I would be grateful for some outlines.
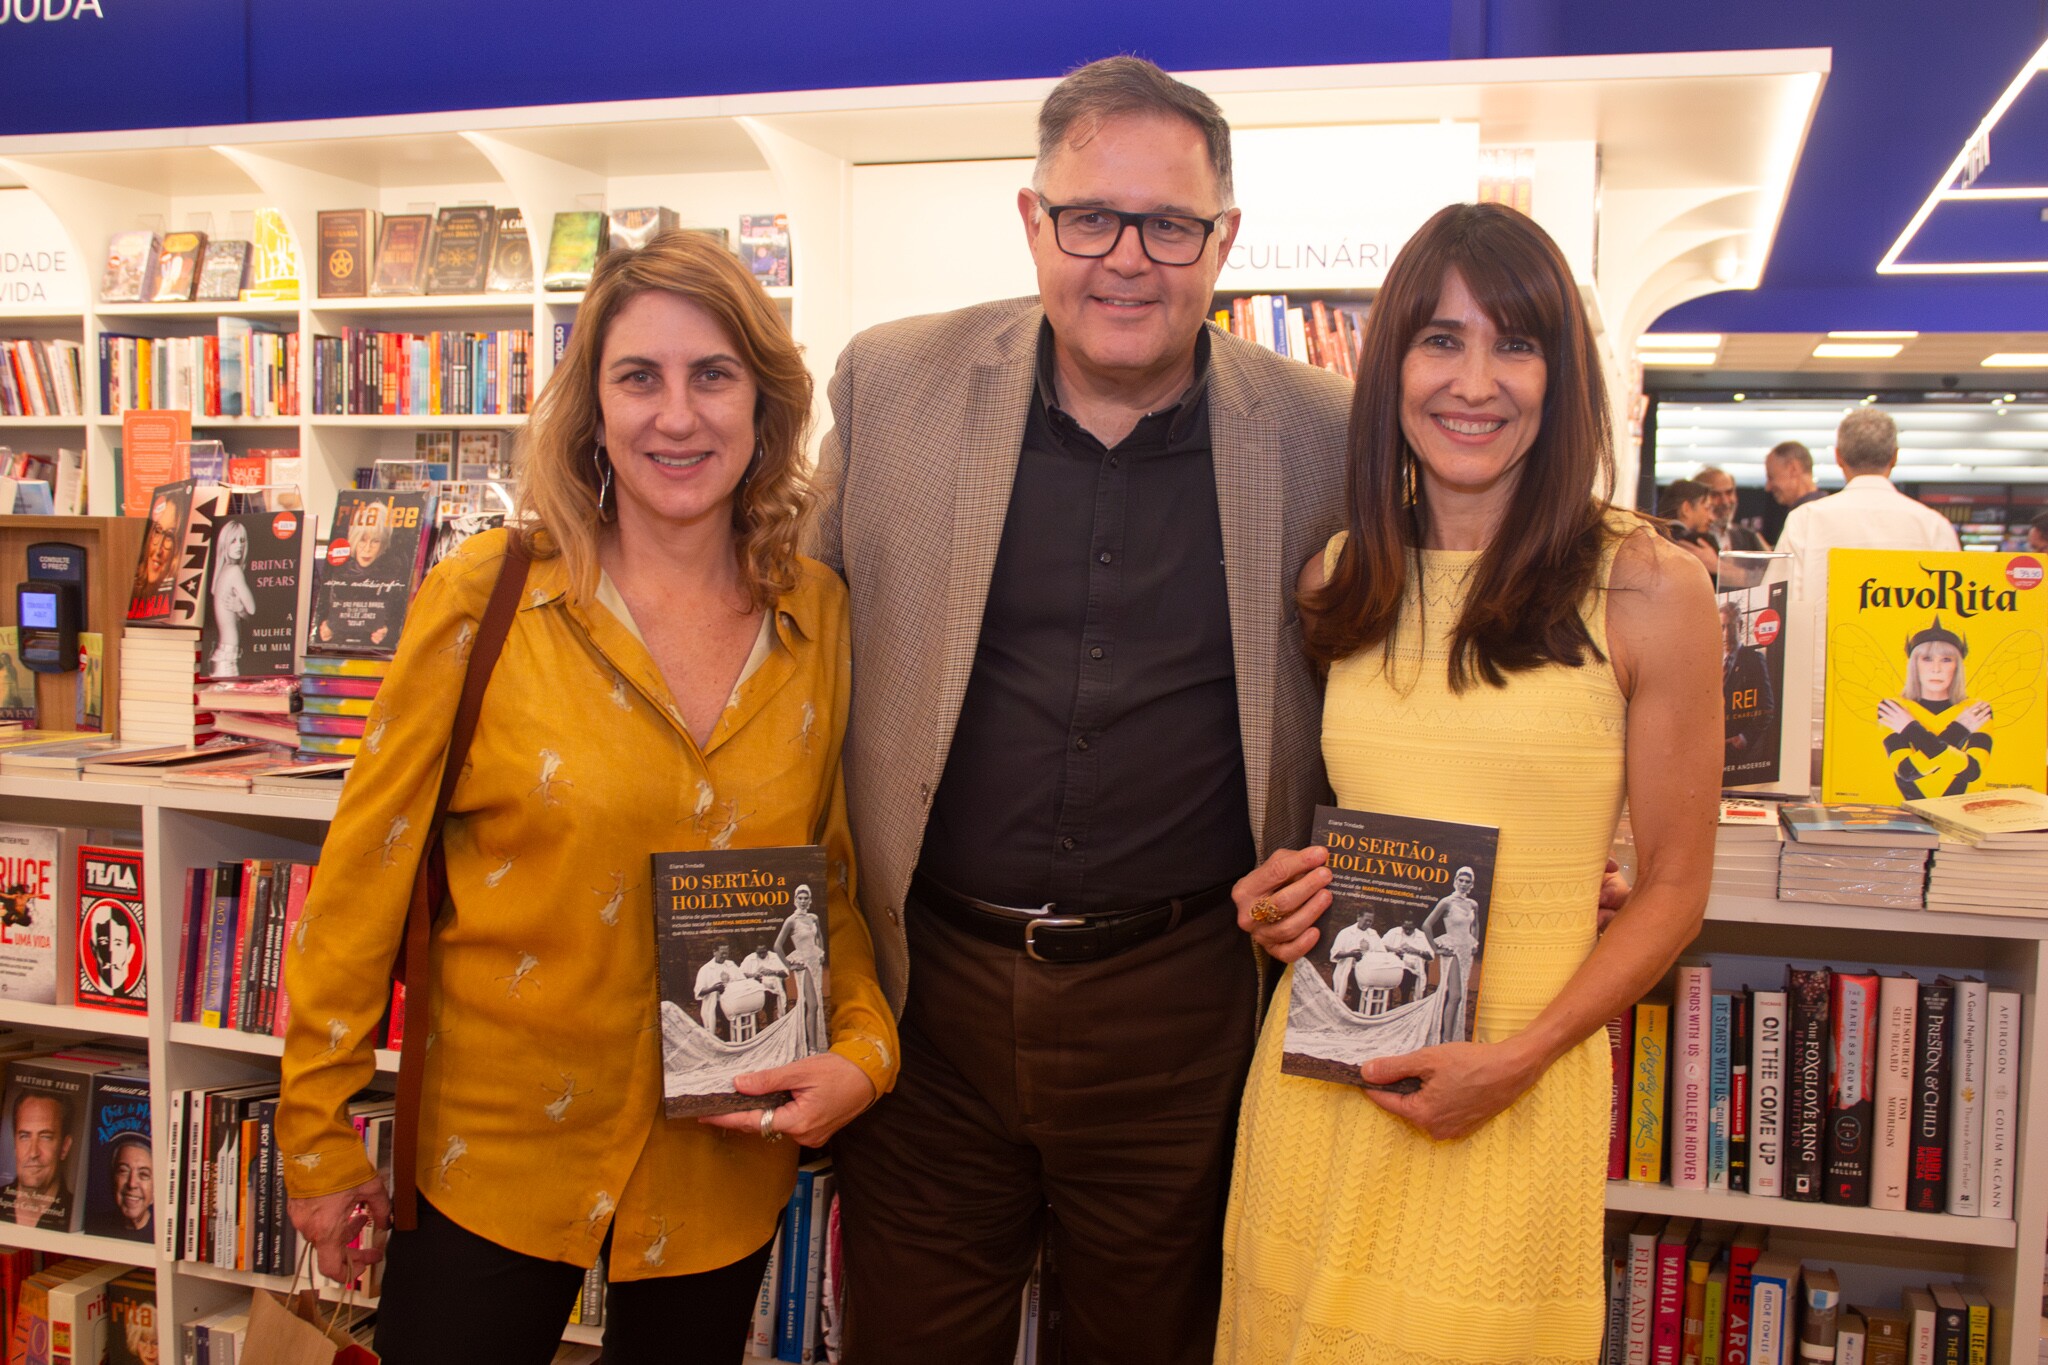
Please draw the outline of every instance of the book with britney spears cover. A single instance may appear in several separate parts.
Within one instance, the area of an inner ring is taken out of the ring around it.
[[[829,1049],[829,993],[826,922],[827,863],[823,849],[815,846],[656,853],[652,858],[666,1116],[676,1118],[773,1107],[792,1098],[787,1092],[755,1096],[737,1094],[735,1077],[784,1065]]]
[[[1318,942],[1295,965],[1281,1067],[1284,1073],[1360,1086],[1359,1065],[1374,1058],[1401,1055],[1440,1043],[1470,1041],[1477,1009],[1499,831],[1489,827],[1318,806],[1311,839],[1328,850],[1332,904],[1318,920]],[[1388,1089],[1414,1089],[1399,1082]]]

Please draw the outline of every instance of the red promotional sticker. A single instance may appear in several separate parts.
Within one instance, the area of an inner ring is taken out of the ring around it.
[[[1776,640],[1782,628],[1782,622],[1778,613],[1766,607],[1758,613],[1755,619],[1753,630],[1756,644],[1760,647],[1768,647]]]
[[[331,567],[339,567],[346,563],[350,556],[350,547],[345,539],[337,537],[329,543],[326,554],[327,561]]]
[[[274,537],[279,540],[286,540],[292,537],[297,530],[298,522],[297,518],[293,513],[285,512],[274,517],[272,531]]]
[[[2018,555],[2009,560],[2006,569],[2006,576],[2010,585],[2015,589],[2028,590],[2041,584],[2043,577],[2043,566],[2039,560],[2030,555]]]

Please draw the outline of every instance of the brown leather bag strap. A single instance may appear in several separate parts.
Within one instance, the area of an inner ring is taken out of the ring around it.
[[[509,632],[532,557],[517,531],[510,534],[505,561],[474,638],[422,860],[414,880],[401,953],[394,975],[404,986],[404,1016],[393,1142],[393,1214],[396,1227],[410,1231],[417,1225],[417,1142],[426,1043],[430,1014],[429,937],[446,891],[446,872],[441,833],[453,792],[466,760],[492,671]]]

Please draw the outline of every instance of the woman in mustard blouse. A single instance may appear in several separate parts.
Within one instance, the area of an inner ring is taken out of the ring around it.
[[[818,1145],[894,1083],[896,1029],[874,977],[870,935],[858,909],[839,758],[849,695],[846,591],[834,575],[795,552],[811,496],[800,456],[812,385],[777,311],[737,260],[704,235],[671,232],[602,260],[528,434],[520,497],[535,558],[451,803],[445,842],[450,897],[432,937],[432,1017],[407,1022],[428,1032],[418,1146],[419,1229],[391,1237],[376,1344],[386,1364],[549,1361],[585,1270],[608,1248],[607,1361],[737,1360],[800,1144]],[[390,1205],[345,1109],[373,1075],[372,1046],[446,749],[468,649],[507,550],[504,531],[469,540],[421,588],[335,818],[286,972],[293,1009],[277,1123],[295,1225],[336,1278],[378,1258],[343,1246],[360,1202],[382,1227]],[[830,1051],[739,1082],[748,1093],[791,1090],[787,1104],[704,1120],[665,1120],[650,865],[655,851],[809,844],[823,845],[833,872],[826,912],[832,980]]]

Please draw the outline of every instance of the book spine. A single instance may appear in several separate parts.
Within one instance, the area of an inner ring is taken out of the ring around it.
[[[1747,989],[1732,996],[1728,1138],[1728,1189],[1735,1193],[1747,1193],[1750,1185],[1749,1119],[1750,1097],[1750,1060],[1753,1019],[1753,1001]]]
[[[2017,1091],[2019,1080],[2021,1001],[2017,992],[1994,990],[1988,993],[1983,1170],[1981,1212],[1985,1218],[2010,1219],[2015,1216],[2014,1186],[2017,1151]]]
[[[1962,1295],[1965,1302],[1968,1322],[1966,1358],[1970,1365],[1988,1365],[1992,1309],[1988,1300],[1979,1290],[1965,1289]]]
[[[1753,991],[1753,1010],[1751,1083],[1753,1102],[1750,1108],[1751,1188],[1755,1195],[1773,1197],[1783,1195],[1787,1000],[1783,991]]]
[[[185,1092],[186,1116],[186,1144],[183,1156],[182,1186],[184,1202],[182,1239],[184,1244],[183,1259],[196,1262],[201,1259],[201,1217],[206,1189],[204,1156],[205,1148],[205,1091],[194,1089]]]
[[[1687,1244],[1682,1240],[1663,1240],[1657,1245],[1656,1279],[1651,1346],[1651,1365],[1678,1365],[1683,1331],[1683,1307],[1686,1279]]]
[[[175,1019],[180,1022],[197,1022],[198,1004],[204,945],[210,920],[209,871],[203,867],[187,869],[178,959],[179,965],[175,999]]]
[[[1699,1358],[1703,1365],[1719,1365],[1725,1345],[1728,1276],[1724,1261],[1711,1269],[1706,1283],[1703,1306],[1703,1331]]]
[[[1658,1184],[1663,1180],[1663,1155],[1669,1006],[1660,1002],[1639,1002],[1634,1009],[1635,1034],[1632,1063],[1630,1126],[1630,1180]]]
[[[1783,1279],[1759,1277],[1752,1280],[1750,1325],[1751,1335],[1750,1365],[1787,1365],[1785,1350],[1789,1314],[1787,1298],[1789,1287]]]
[[[1948,984],[1937,982],[1919,986],[1916,1028],[1912,1130],[1906,1208],[1921,1212],[1944,1212],[1947,1206],[1948,1170],[1948,1092],[1951,1069],[1950,1028],[1953,994]]]
[[[825,1240],[835,1181],[833,1172],[826,1170],[818,1173],[813,1180],[803,1309],[801,1365],[814,1365],[823,1358],[822,1316],[820,1306],[825,1250]]]
[[[1632,1036],[1632,1010],[1627,1010],[1619,1017],[1608,1022],[1606,1029],[1609,1044],[1612,1086],[1610,1112],[1610,1133],[1607,1178],[1611,1180],[1627,1179],[1629,1169],[1629,1110],[1630,1040]]]
[[[1708,1186],[1708,1152],[1707,1117],[1709,1091],[1711,1004],[1711,971],[1705,966],[1681,965],[1677,971],[1672,1050],[1675,1059],[1671,1074],[1673,1119],[1671,1184],[1674,1189],[1705,1190]]]
[[[216,868],[213,882],[212,913],[207,932],[205,981],[199,1021],[202,1025],[218,1028],[222,1026],[234,933],[237,883],[240,869],[235,865],[223,863]]]
[[[1737,1243],[1729,1247],[1729,1280],[1726,1323],[1720,1365],[1751,1365],[1753,1299],[1754,1295],[1753,1268],[1762,1250],[1759,1245]]]
[[[1709,1262],[1696,1257],[1687,1261],[1685,1267],[1685,1283],[1678,1365],[1699,1365],[1705,1332],[1705,1310]]]
[[[800,1169],[785,1219],[784,1250],[776,1349],[776,1358],[796,1365],[801,1355],[800,1321],[803,1278],[808,1246],[808,1221],[810,1210],[810,1172]]]
[[[1629,1296],[1626,1340],[1624,1356],[1625,1365],[1649,1365],[1653,1325],[1657,1270],[1657,1233],[1654,1223],[1649,1231],[1640,1228],[1631,1235],[1629,1243]]]
[[[1839,1288],[1830,1273],[1822,1283],[1820,1275],[1807,1279],[1803,1287],[1804,1301],[1797,1328],[1797,1359],[1801,1362],[1832,1362],[1836,1360],[1841,1298]]]
[[[748,1343],[748,1355],[757,1358],[774,1358],[775,1327],[779,1298],[780,1273],[782,1260],[782,1240],[778,1237],[772,1247],[756,1302]]]
[[[1871,1184],[1871,1138],[1875,1078],[1878,977],[1874,974],[1834,973],[1831,982],[1830,1064],[1828,1086],[1825,1202],[1861,1207],[1869,1204]]]
[[[183,1212],[182,1194],[185,1115],[184,1091],[171,1093],[165,1116],[167,1145],[171,1158],[167,1185],[171,1195],[168,1202],[169,1216],[162,1220],[159,1232],[162,1256],[167,1260],[179,1259],[182,1246]]]
[[[1982,981],[1957,981],[1953,1011],[1954,1065],[1951,1079],[1949,1181],[1946,1206],[1951,1215],[1978,1216],[1981,1212],[1981,1195],[1988,990]]]
[[[1967,1311],[1961,1307],[1938,1302],[1935,1315],[1934,1338],[1934,1359],[1938,1365],[1966,1365],[1968,1336]]]
[[[1874,1083],[1870,1207],[1901,1212],[1905,1209],[1911,1136],[1915,1018],[1917,1010],[1918,982],[1910,976],[1885,976],[1879,983],[1877,1038],[1877,1062]]]
[[[1823,1194],[1825,1138],[1825,1071],[1829,1032],[1828,1012],[1829,972],[1825,969],[1793,969],[1788,970],[1787,1100],[1784,1198],[1819,1203]]]
[[[1607,1314],[1603,1331],[1603,1344],[1600,1359],[1601,1365],[1624,1365],[1628,1330],[1629,1277],[1629,1257],[1626,1242],[1617,1249],[1611,1250],[1606,1259]],[[1034,1295],[1039,1291],[1040,1276],[1034,1275],[1032,1285]]]
[[[1710,1052],[1708,1120],[1708,1189],[1726,1191],[1729,1187],[1729,1147],[1732,1016],[1736,998],[1730,992],[1714,992],[1711,997]]]

